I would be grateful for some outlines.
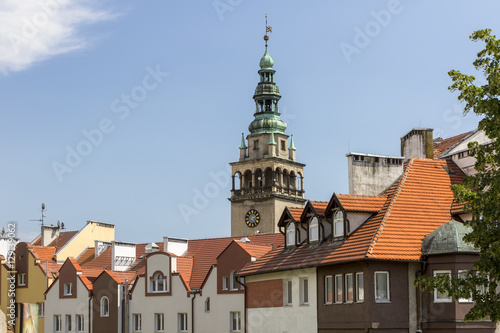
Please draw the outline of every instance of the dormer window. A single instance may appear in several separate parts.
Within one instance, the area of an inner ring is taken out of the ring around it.
[[[310,220],[309,225],[309,240],[310,242],[314,242],[319,240],[319,227],[318,218],[316,217],[314,217]]]
[[[151,292],[166,292],[167,290],[167,280],[165,276],[160,272],[156,272],[151,279]]]
[[[334,216],[334,237],[339,237],[344,236],[344,212],[340,210],[336,212]]]
[[[287,247],[290,247],[295,245],[295,238],[296,240],[295,234],[296,236],[295,229],[295,224],[294,222],[290,222],[286,230],[286,241]]]

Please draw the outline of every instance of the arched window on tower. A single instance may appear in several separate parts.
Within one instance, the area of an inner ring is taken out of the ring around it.
[[[303,178],[300,172],[297,173],[296,182],[296,189],[300,191],[304,190],[303,189]]]
[[[242,181],[241,173],[238,171],[234,174],[233,179],[233,190],[239,190],[241,189]]]
[[[257,188],[261,188],[263,185],[263,176],[262,171],[261,169],[257,169],[255,172],[255,180],[256,182],[255,187]]]
[[[252,174],[250,170],[246,170],[244,176],[244,180],[243,185],[244,189],[251,189],[253,184],[252,183]]]
[[[296,176],[294,171],[291,171],[290,174],[290,184],[292,189],[296,189]]]
[[[283,170],[283,188],[288,189],[289,189],[289,182],[290,180],[288,171],[286,170],[287,169]]]
[[[271,168],[267,168],[265,171],[265,182],[264,186],[268,188],[270,188],[273,184],[274,183],[273,172]]]

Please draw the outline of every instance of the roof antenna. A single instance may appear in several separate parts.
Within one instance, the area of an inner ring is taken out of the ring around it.
[[[44,212],[46,209],[45,205],[43,202],[41,205],[41,219],[37,220],[31,220],[29,221],[34,221],[41,222],[42,227],[44,225],[44,221],[45,215],[44,217]]]

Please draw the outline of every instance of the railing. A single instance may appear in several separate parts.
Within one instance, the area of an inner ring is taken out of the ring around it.
[[[299,197],[304,197],[304,191],[296,189],[277,186],[272,186],[270,187],[264,187],[246,188],[235,190],[236,189],[231,190],[231,196],[233,197],[238,196],[242,196],[256,194],[276,193]]]

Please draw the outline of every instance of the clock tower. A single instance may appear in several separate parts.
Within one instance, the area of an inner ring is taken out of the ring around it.
[[[258,233],[275,233],[279,232],[277,224],[285,206],[299,206],[304,204],[303,169],[306,165],[296,161],[293,136],[288,136],[285,132],[287,125],[280,117],[278,104],[281,97],[279,89],[274,80],[273,60],[269,54],[267,48],[268,34],[263,37],[266,42],[264,54],[260,61],[259,82],[254,93],[255,108],[254,119],[249,126],[249,134],[245,137],[242,133],[239,162],[230,163],[232,170],[231,211],[231,236],[237,236],[252,235]],[[266,33],[271,31],[271,27],[266,27]]]

